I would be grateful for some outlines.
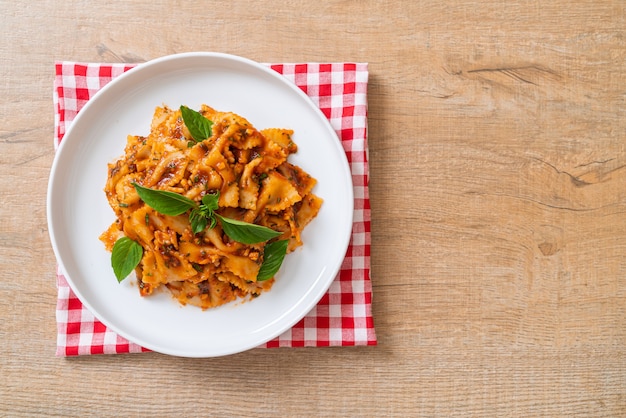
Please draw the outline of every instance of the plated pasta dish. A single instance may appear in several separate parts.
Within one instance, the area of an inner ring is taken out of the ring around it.
[[[111,254],[111,263],[118,281],[122,281],[134,271],[140,296],[148,296],[160,289],[167,289],[183,305],[192,304],[206,310],[235,300],[256,297],[271,288],[284,257],[303,244],[301,232],[317,215],[324,202],[312,192],[317,181],[299,167],[288,161],[289,156],[297,152],[297,146],[292,139],[293,131],[280,128],[258,130],[243,117],[231,112],[221,112],[203,104],[197,112],[182,105],[179,109],[156,107],[148,136],[129,135],[123,156],[109,164],[105,194],[117,218],[99,238]]]

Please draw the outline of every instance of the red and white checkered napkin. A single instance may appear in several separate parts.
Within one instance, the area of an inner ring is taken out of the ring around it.
[[[330,121],[341,140],[351,168],[354,191],[354,211],[352,235],[347,252],[339,273],[317,306],[292,328],[262,347],[276,347],[377,345],[371,310],[372,292],[370,277],[370,208],[368,187],[367,110],[367,91],[368,73],[367,64],[361,63],[300,64],[266,64],[271,68],[296,84],[317,104]],[[57,356],[68,356],[89,354],[142,352],[148,350],[121,337],[105,326],[86,309],[72,291],[63,275],[57,272],[58,299],[56,315],[58,327]],[[83,106],[96,92],[113,79],[134,66],[126,64],[106,64],[59,62],[56,66],[56,75],[54,84],[55,126],[55,148],[60,143],[69,125]]]

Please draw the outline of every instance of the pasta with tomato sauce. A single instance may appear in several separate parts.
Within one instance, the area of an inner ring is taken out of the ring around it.
[[[207,310],[241,298],[255,297],[272,288],[275,279],[256,280],[264,259],[264,247],[270,243],[243,244],[228,237],[219,223],[194,234],[187,213],[176,216],[164,215],[146,204],[138,195],[135,184],[148,188],[176,193],[199,203],[206,194],[219,194],[217,214],[227,218],[263,226],[279,232],[280,236],[270,241],[288,240],[287,254],[302,245],[301,232],[317,215],[323,200],[312,192],[317,181],[299,167],[289,162],[287,158],[298,150],[292,139],[293,130],[275,128],[258,130],[243,117],[231,112],[221,112],[203,104],[198,113],[212,122],[211,136],[196,143],[179,110],[166,107],[156,107],[148,136],[129,135],[123,156],[109,164],[105,194],[117,218],[100,237],[108,251],[112,251],[116,241],[122,237],[127,237],[141,245],[143,252],[135,271],[140,294],[146,297],[161,288],[167,288],[182,305],[191,304]]]

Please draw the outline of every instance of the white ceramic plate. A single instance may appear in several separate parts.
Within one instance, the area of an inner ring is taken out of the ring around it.
[[[57,152],[51,171],[48,189],[47,211],[50,237],[55,254],[71,287],[86,307],[107,326],[129,340],[157,352],[186,357],[210,357],[236,353],[261,345],[286,331],[309,312],[326,292],[340,268],[351,234],[353,207],[352,181],[346,156],[334,130],[319,109],[300,89],[266,66],[235,56],[216,53],[188,53],[164,57],[141,65],[118,77],[95,95],[80,112],[68,130]],[[166,291],[144,298],[140,297],[133,275],[120,284],[115,278],[110,263],[110,256],[97,237],[115,220],[103,191],[107,174],[107,164],[122,155],[128,134],[147,135],[155,107],[165,104],[176,109],[181,103],[197,110],[202,102],[222,111],[233,111],[248,119],[256,128],[281,127],[293,129],[298,152],[289,159],[319,180],[314,192],[325,200],[316,219],[303,232],[304,245],[286,257],[272,290],[251,301],[232,303],[216,309],[204,311],[192,306],[181,307]]]

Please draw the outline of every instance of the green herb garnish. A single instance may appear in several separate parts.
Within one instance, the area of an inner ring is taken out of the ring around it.
[[[264,260],[257,275],[257,281],[264,281],[273,277],[279,270],[287,251],[289,240],[279,240],[267,244],[264,249]]]
[[[201,142],[212,136],[212,127],[213,123],[202,115],[202,114],[183,105],[180,108],[183,121],[187,127],[189,131],[196,143]]]
[[[149,206],[158,212],[165,215],[174,216],[180,215],[197,206],[196,202],[182,195],[169,191],[152,189],[144,187],[134,182],[133,184],[140,198]]]
[[[208,225],[210,229],[215,227],[217,220],[214,211],[218,209],[219,192],[215,194],[206,194],[202,199],[202,203],[197,207],[192,209],[189,218],[193,233],[196,234],[204,230]]]
[[[207,227],[211,228],[215,227],[218,217],[221,222],[224,233],[233,240],[245,244],[254,244],[267,241],[278,236],[282,233],[263,226],[232,219],[220,215],[214,212],[218,208],[219,192],[203,196],[201,205],[182,195],[169,191],[147,188],[136,183],[132,183],[141,199],[149,206],[161,214],[172,216],[180,215],[190,210],[189,218],[194,234],[201,232]]]
[[[254,244],[264,242],[281,235],[283,233],[262,226],[227,218],[217,214],[221,222],[222,228],[226,235],[235,241],[247,244]]]
[[[135,241],[127,237],[122,237],[116,241],[112,250],[111,261],[115,276],[119,282],[123,281],[134,269],[138,265],[142,258],[143,254],[143,249],[141,245]]]

